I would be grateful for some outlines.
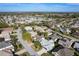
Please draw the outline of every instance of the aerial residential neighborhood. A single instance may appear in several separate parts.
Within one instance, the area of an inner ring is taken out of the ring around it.
[[[0,3],[0,56],[79,56],[79,3],[75,4],[76,3],[69,4],[71,3]]]
[[[42,12],[38,13],[39,12],[33,13],[10,13],[6,12],[8,13],[0,13],[0,56],[79,56],[79,13],[40,13]]]

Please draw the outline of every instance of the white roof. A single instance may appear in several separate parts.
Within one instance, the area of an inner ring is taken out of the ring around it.
[[[26,25],[25,30],[32,30],[32,27],[28,26],[27,27]]]
[[[74,46],[74,48],[79,48],[79,43],[75,43]]]
[[[54,44],[53,40],[49,40],[49,41],[44,38],[43,39],[42,37],[41,44],[47,51],[51,50],[54,46],[54,45],[53,42]]]

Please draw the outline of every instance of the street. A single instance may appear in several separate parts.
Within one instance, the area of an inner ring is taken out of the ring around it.
[[[18,39],[23,46],[30,55],[34,56],[38,56],[38,55],[30,46],[27,42],[28,41],[23,41],[22,34],[22,32],[20,28],[18,28],[17,33],[17,35]]]

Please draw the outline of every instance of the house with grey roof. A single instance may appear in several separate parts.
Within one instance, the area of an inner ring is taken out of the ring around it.
[[[62,45],[64,47],[70,48],[73,42],[73,41],[66,38],[62,38],[64,39],[60,39],[58,42],[58,44]]]
[[[0,50],[12,49],[13,49],[13,47],[11,43],[9,42],[11,41],[2,41],[4,42],[0,42]]]
[[[54,54],[57,56],[73,56],[74,54],[74,50],[68,48],[65,48],[61,49]]]
[[[10,34],[8,33],[12,32],[12,29],[8,28],[4,28],[1,30],[3,30],[0,34],[0,51],[8,49],[14,49],[13,45],[10,43],[11,37],[10,39]]]
[[[79,51],[79,41],[77,41],[73,43],[72,47],[78,51]]]

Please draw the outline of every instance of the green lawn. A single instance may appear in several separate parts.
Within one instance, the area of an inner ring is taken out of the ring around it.
[[[27,32],[23,32],[23,39],[28,41],[29,42],[33,41],[32,40],[31,34]]]
[[[8,24],[7,24],[4,22],[0,22],[0,28],[4,28],[9,27]]]

